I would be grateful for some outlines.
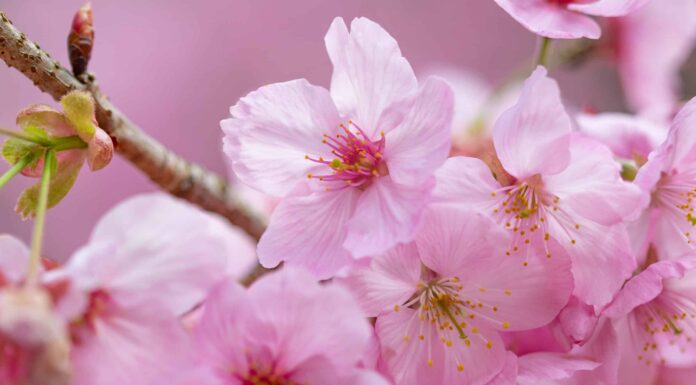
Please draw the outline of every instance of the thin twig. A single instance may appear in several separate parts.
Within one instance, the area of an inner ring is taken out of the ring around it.
[[[113,138],[118,153],[140,170],[164,190],[175,196],[186,200],[204,209],[221,215],[258,241],[265,228],[265,222],[241,202],[229,189],[225,181],[217,175],[182,158],[145,133],[122,113],[94,86],[84,83],[69,71],[16,28],[4,13],[0,11],[0,58],[10,67],[14,67],[30,80],[41,90],[49,94],[56,100],[72,90],[86,90],[92,93],[96,102],[96,116],[99,126]],[[256,275],[260,270],[251,273]]]

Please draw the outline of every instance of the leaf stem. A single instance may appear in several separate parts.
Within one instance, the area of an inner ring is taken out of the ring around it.
[[[78,136],[71,136],[67,137],[63,137],[54,139],[50,148],[56,152],[74,149],[82,149],[87,148],[87,144]]]
[[[50,144],[50,142],[33,137],[22,132],[9,130],[0,128],[0,135],[11,137],[29,142],[34,143],[45,146]]]
[[[44,159],[44,165],[37,202],[37,206],[35,214],[35,221],[32,239],[30,257],[27,272],[27,284],[32,285],[36,284],[38,280],[38,276],[41,260],[41,251],[46,214],[48,203],[50,181],[56,160],[54,150],[47,150]]]
[[[3,174],[0,178],[0,189],[2,188],[20,172],[25,167],[29,164],[34,160],[34,154],[27,154],[22,158],[9,170]]]

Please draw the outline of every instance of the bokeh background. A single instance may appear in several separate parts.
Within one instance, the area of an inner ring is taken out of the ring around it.
[[[474,72],[494,84],[534,56],[536,38],[516,23],[490,0],[365,0],[361,1],[315,0],[274,1],[264,0],[93,0],[97,40],[89,70],[95,73],[104,92],[134,121],[176,152],[221,174],[228,173],[221,150],[221,134],[218,123],[240,97],[264,84],[304,77],[313,83],[328,86],[332,70],[323,45],[323,36],[334,17],[366,16],[378,22],[397,39],[403,52],[417,72],[424,73],[434,67],[449,66]],[[87,239],[95,222],[108,209],[129,196],[156,189],[148,180],[129,164],[117,157],[107,169],[93,174],[85,167],[70,195],[48,214],[45,255],[63,261]],[[72,16],[83,0],[0,0],[0,6],[20,29],[63,63],[67,64],[66,39]],[[553,74],[559,79],[565,99],[577,106],[590,106],[599,111],[623,110],[623,100],[614,67],[609,61],[595,60],[573,71],[562,70]],[[0,65],[0,127],[13,128],[16,111],[31,103],[55,103],[17,72]],[[21,222],[13,211],[15,200],[22,189],[35,181],[19,177],[0,192],[0,233],[11,233],[29,242],[32,222]],[[8,168],[3,163],[0,173]]]

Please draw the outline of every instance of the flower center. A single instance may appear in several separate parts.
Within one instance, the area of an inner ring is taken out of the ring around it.
[[[631,326],[637,351],[637,359],[647,365],[664,364],[665,360],[662,355],[662,345],[669,345],[670,351],[674,351],[675,346],[681,353],[686,353],[686,347],[692,344],[693,335],[694,331],[690,324],[696,316],[696,304],[690,299],[672,292],[664,292],[661,296],[649,303],[638,307],[635,311]]]
[[[329,168],[330,173],[321,175],[307,174],[308,179],[316,179],[325,183],[325,191],[338,190],[350,187],[354,187],[363,190],[367,188],[375,177],[384,176],[388,174],[387,166],[383,159],[385,144],[385,134],[380,132],[380,140],[372,141],[364,131],[350,120],[348,126],[341,125],[342,133],[337,134],[333,137],[325,134],[322,142],[330,148],[334,158],[328,161],[322,157],[315,158],[305,155],[305,159],[325,165]],[[349,127],[355,127],[354,131],[350,131]]]
[[[273,367],[251,364],[246,375],[241,378],[241,385],[302,385],[291,380],[284,375],[277,375]]]
[[[560,198],[544,190],[543,182],[540,175],[536,175],[524,181],[491,192],[491,197],[497,197],[502,194],[502,198],[497,202],[493,209],[494,218],[500,223],[504,223],[505,228],[514,232],[511,247],[507,250],[506,255],[518,252],[522,249],[529,251],[528,246],[534,238],[542,240],[547,257],[551,258],[551,253],[547,243],[551,238],[551,228],[560,229],[564,236],[568,238],[571,244],[577,243],[574,235],[580,228],[580,224],[572,222],[572,217],[560,205]],[[527,259],[530,255],[526,254],[524,266],[528,265]]]
[[[663,173],[652,200],[655,206],[663,208],[666,214],[672,216],[676,224],[682,221],[686,221],[687,229],[681,233],[683,239],[687,244],[692,245],[691,233],[688,229],[688,227],[696,226],[696,213],[694,213],[694,199],[696,199],[696,167],[683,172],[670,175]],[[683,225],[676,228],[682,229]]]
[[[86,326],[90,331],[94,329],[96,320],[107,315],[111,303],[112,303],[109,295],[106,291],[99,289],[90,293],[88,303],[84,312],[80,317],[72,321],[69,326],[70,335],[74,344],[79,344],[82,338],[82,332],[83,334]]]
[[[458,277],[441,278],[433,277],[434,273],[424,268],[425,275],[431,278],[427,283],[421,282],[418,286],[418,290],[402,307],[416,309],[416,317],[411,321],[403,338],[404,343],[408,343],[416,338],[428,352],[427,364],[432,367],[431,347],[433,343],[442,343],[448,348],[456,347],[451,350],[457,370],[461,372],[465,370],[463,363],[464,349],[468,349],[477,344],[483,345],[487,349],[493,349],[493,343],[485,337],[475,323],[478,317],[497,324],[506,329],[510,327],[509,322],[501,322],[492,317],[499,309],[476,298],[475,293],[485,293],[488,289],[480,287],[471,292],[461,284]],[[511,290],[503,290],[501,295],[513,295]],[[394,312],[400,311],[401,306],[395,305]]]

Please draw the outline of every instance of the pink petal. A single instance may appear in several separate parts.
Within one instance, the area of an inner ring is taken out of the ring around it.
[[[518,385],[518,360],[517,356],[513,353],[508,351],[506,355],[505,364],[502,370],[489,382],[485,385]]]
[[[648,197],[643,195],[640,189],[633,184],[624,182],[620,175],[621,169],[619,163],[615,161],[610,150],[596,140],[578,135],[572,135],[570,149],[571,161],[568,167],[560,173],[546,177],[544,181],[547,189],[560,199],[561,204],[567,205],[570,210],[579,215],[594,222],[607,226],[613,225],[621,222],[628,217],[637,215],[648,202]]]
[[[76,135],[76,131],[64,114],[47,105],[37,104],[28,106],[17,114],[16,121],[17,125],[21,128],[34,127],[44,130],[48,135],[56,137],[62,137]]]
[[[500,184],[495,180],[491,171],[482,161],[476,158],[464,157],[454,157],[448,159],[438,170],[436,174],[437,181],[433,196],[433,204],[455,205],[473,209],[484,210],[493,206],[497,200],[491,193],[500,189]]]
[[[687,239],[685,234],[691,234],[694,229],[692,224],[682,215],[664,209],[659,212],[659,216],[653,220],[654,232],[652,243],[660,259],[671,259],[680,257],[684,254],[693,250],[693,245]]]
[[[600,27],[595,21],[588,17],[578,13],[570,11],[559,5],[550,2],[546,0],[495,0],[497,4],[507,12],[516,20],[529,30],[539,35],[555,39],[573,39],[585,37],[593,39],[599,38],[601,34]]]
[[[355,268],[344,281],[351,290],[367,315],[373,317],[386,310],[390,310],[395,306],[406,302],[417,290],[417,285],[420,280],[421,264],[417,249],[414,244],[397,246],[383,255],[372,259],[369,267]]]
[[[270,274],[257,281],[249,290],[248,296],[251,306],[252,323],[247,331],[250,339],[256,343],[267,347],[275,354],[277,367],[292,370],[313,357],[324,357],[338,375],[353,369],[362,357],[371,337],[370,326],[359,307],[349,292],[339,285],[320,285],[306,271],[285,267],[279,272]]]
[[[442,277],[452,277],[457,276],[465,281],[479,276],[480,272],[471,270],[471,266],[477,264],[482,259],[501,259],[505,252],[499,245],[508,245],[510,240],[506,233],[502,230],[489,218],[478,212],[440,207],[427,210],[421,229],[416,236],[416,242],[422,263]]]
[[[402,185],[387,177],[383,177],[374,181],[360,197],[354,214],[348,223],[348,234],[343,244],[356,258],[377,255],[400,243],[410,242],[414,237],[424,210],[430,199],[431,193],[435,184],[435,178],[433,177],[416,185]]]
[[[625,280],[630,277],[636,266],[635,259],[631,253],[631,249],[625,228],[623,224],[608,227],[595,225],[589,222],[580,222],[581,236],[576,238],[576,243],[569,245],[567,249],[572,259],[573,265],[572,270],[575,283],[574,294],[582,301],[595,307],[596,312],[610,302]]]
[[[23,279],[28,265],[29,257],[29,250],[25,244],[20,240],[8,234],[0,234],[0,281],[4,281],[5,279],[12,283],[16,283]]]
[[[339,128],[340,121],[338,113],[327,90],[313,85],[302,79],[262,87],[243,98],[231,110],[231,119],[223,120],[221,126],[225,135],[225,153],[230,158],[232,168],[241,181],[265,193],[276,196],[285,196],[301,181],[306,179],[306,174],[318,170],[329,170],[326,166],[304,158],[306,156],[332,158],[331,148],[322,142],[324,134],[333,135]]]
[[[696,132],[693,128],[696,124],[696,98],[693,98],[682,108],[673,121],[668,142],[672,142],[674,146],[671,162],[672,168],[681,169],[689,166],[696,161]]]
[[[665,6],[659,1],[651,1],[643,8],[627,16],[612,21],[616,29],[614,36],[617,42],[617,62],[623,86],[629,103],[635,111],[660,119],[669,119],[677,106],[680,86],[679,71],[691,52],[696,38],[696,20],[692,17],[696,12],[696,4],[691,0],[671,0],[669,6]]]
[[[352,21],[350,33],[342,18],[334,18],[325,38],[326,48],[334,68],[331,84],[331,94],[340,112],[357,123],[373,138],[381,131],[387,133],[402,122],[417,91],[417,80],[409,63],[401,54],[398,44],[381,26],[366,18],[357,18]]]
[[[572,10],[592,15],[610,17],[624,16],[635,11],[652,0],[597,0],[596,2],[569,4],[568,8]]]
[[[449,86],[441,79],[430,77],[426,81],[420,91],[409,113],[401,124],[386,135],[386,152],[385,156],[392,179],[400,183],[411,185],[421,183],[431,177],[436,169],[443,164],[450,150],[451,129],[453,105],[453,94]]]
[[[344,378],[339,379],[337,385],[389,385],[390,383],[385,379],[374,371],[366,370],[356,370],[356,372]]]
[[[94,136],[88,141],[87,159],[88,165],[92,171],[97,171],[107,166],[110,162],[113,156],[114,150],[114,145],[112,139],[105,131],[98,127],[95,131]]]
[[[466,384],[482,384],[492,379],[503,367],[506,353],[499,336],[495,331],[479,325],[480,334],[491,343],[491,349],[485,348],[485,343],[477,338],[472,340],[471,346],[467,346],[459,339],[453,341],[453,346],[448,347],[439,340],[433,326],[427,324],[422,328],[418,313],[411,309],[403,309],[398,312],[391,312],[377,318],[376,329],[382,345],[382,356],[386,370],[393,376],[396,384],[403,385],[448,385],[457,383]],[[424,341],[418,339],[419,334],[426,334]],[[456,368],[461,363],[465,368],[461,372]],[[432,360],[432,365],[428,365],[428,359]],[[411,337],[407,342],[405,336]],[[429,342],[429,338],[436,339]]]
[[[234,281],[228,280],[219,284],[211,290],[205,301],[200,321],[194,329],[195,347],[196,355],[200,364],[211,369],[213,373],[223,371],[230,367],[234,367],[237,372],[244,372],[248,369],[244,343],[246,335],[245,326],[246,318],[245,314],[249,312],[249,305],[247,291]]]
[[[617,375],[620,358],[620,352],[616,332],[612,324],[608,319],[604,319],[598,327],[591,339],[583,345],[577,345],[571,350],[570,354],[576,357],[582,357],[602,364],[593,370],[583,370],[577,371],[569,383],[575,385],[598,384],[617,385]]]
[[[189,359],[186,335],[175,317],[169,316],[167,311],[150,304],[130,309],[128,316],[113,316],[108,319],[99,319],[95,325],[94,330],[86,331],[80,337],[80,342],[74,345],[71,354],[74,378],[72,385],[118,385],[127,384],[160,385],[163,378],[176,379],[182,368],[187,368]]]
[[[611,304],[604,310],[604,314],[609,317],[616,318],[626,315],[638,306],[645,304],[656,298],[663,290],[663,283],[665,279],[672,278],[682,278],[687,271],[696,267],[696,258],[691,257],[677,260],[660,261],[651,265],[638,275],[629,280],[618,294]]]
[[[584,303],[573,296],[567,305],[560,313],[557,318],[557,328],[555,331],[560,332],[570,346],[574,344],[583,344],[591,337],[595,329],[598,319],[593,307]]]
[[[576,372],[594,370],[603,363],[579,357],[575,357],[567,354],[544,352],[539,352],[525,355],[518,358],[519,374],[518,379],[519,385],[532,384],[538,384],[553,380],[562,380],[572,377]]]
[[[560,98],[560,93],[557,83],[548,77],[546,69],[540,65],[525,82],[519,102],[500,116],[493,129],[493,140],[498,157],[506,171],[519,179],[524,179],[536,174],[551,175],[561,172],[567,167],[570,160],[569,137],[571,130],[571,123]]]
[[[581,114],[576,117],[581,131],[599,140],[610,148],[616,156],[626,159],[632,159],[637,156],[645,158],[666,139],[668,129],[665,125],[656,123],[645,118],[621,113],[603,113],[601,114]]]
[[[346,224],[353,214],[361,193],[358,189],[347,188],[343,190],[327,192],[317,192],[304,196],[292,196],[285,199],[274,210],[269,226],[260,241],[257,250],[261,264],[268,268],[275,267],[283,260],[290,265],[305,267],[319,278],[330,278],[340,269],[350,263],[352,259],[349,252],[342,247],[346,237]]]
[[[74,284],[84,290],[103,289],[122,307],[128,307],[146,300],[152,300],[176,314],[186,312],[202,300],[209,288],[223,278],[231,249],[229,242],[236,238],[228,225],[221,219],[167,195],[157,193],[137,196],[122,203],[105,215],[95,227],[89,243],[74,255],[65,267]]]

